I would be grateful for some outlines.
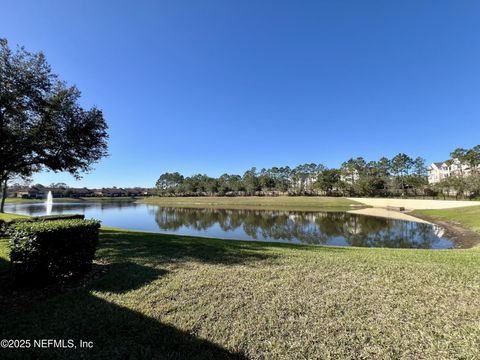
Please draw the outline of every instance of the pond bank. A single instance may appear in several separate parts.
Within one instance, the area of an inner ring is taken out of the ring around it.
[[[358,202],[367,206],[382,208],[403,208],[407,210],[415,210],[438,209],[448,209],[475,206],[480,206],[480,202],[478,201],[433,200],[413,199],[401,199],[379,198],[346,198],[350,200]]]
[[[444,236],[454,240],[462,248],[470,248],[478,246],[480,243],[480,233],[470,229],[461,224],[448,220],[437,217],[415,212],[413,217],[418,219],[422,221],[428,222],[442,227],[445,231]]]

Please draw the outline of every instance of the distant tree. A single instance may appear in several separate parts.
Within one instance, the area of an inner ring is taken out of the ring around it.
[[[366,167],[366,162],[361,156],[356,158],[351,158],[342,164],[341,168],[341,172],[345,182],[350,183],[352,186],[360,176],[365,173]]]
[[[404,153],[400,153],[394,157],[391,161],[391,167],[392,173],[396,176],[397,182],[400,186],[400,189],[404,190],[406,186],[406,176],[408,176],[414,164],[413,159]]]
[[[179,186],[183,184],[184,178],[181,174],[177,172],[172,173],[168,173],[161,174],[159,178],[156,183],[157,191],[161,194],[173,194],[178,190]]]
[[[252,195],[257,191],[258,191],[260,187],[259,180],[257,176],[257,172],[255,167],[250,168],[252,169],[246,171],[243,176],[242,179],[243,185],[245,189],[248,194]]]
[[[51,188],[58,188],[67,189],[68,187],[69,186],[65,183],[59,182],[61,183],[52,183],[48,186]]]
[[[231,175],[229,176],[228,185],[232,192],[237,192],[237,193],[245,190],[243,184],[242,177],[239,175]]]
[[[428,171],[425,159],[421,158],[422,157],[418,157],[413,160],[413,170],[410,175],[405,177],[405,182],[409,187],[414,189],[415,195],[416,195],[418,190],[420,190],[425,187],[428,183]]]
[[[276,188],[275,187],[275,180],[273,175],[271,169],[265,169],[265,168],[260,171],[260,173],[258,177],[259,185],[262,191],[271,191]]]
[[[341,180],[341,174],[340,170],[336,169],[325,169],[317,176],[317,180],[315,186],[317,189],[326,193],[326,195],[331,195],[333,189],[338,188]]]
[[[53,74],[42,53],[31,53],[20,47],[14,51],[10,49],[5,39],[0,39],[0,184],[2,188],[0,209],[3,213],[8,181],[15,176],[28,176],[43,169],[49,169],[55,171],[67,171],[77,178],[81,172],[89,170],[93,164],[107,154],[107,127],[101,111],[95,107],[87,111],[79,105],[80,91],[75,87],[68,87]]]
[[[479,166],[480,168],[480,145],[476,145],[476,146],[468,150],[467,151],[464,157],[464,160],[468,165],[472,172],[478,172],[480,171]]]
[[[366,196],[374,196],[376,193],[376,191],[382,189],[384,185],[382,178],[376,176],[368,175],[361,175],[358,179],[353,185],[353,190],[356,194]]]
[[[203,181],[204,182],[204,186],[203,186],[205,190],[208,194],[213,195],[218,192],[218,180],[214,178],[209,177],[205,177]]]
[[[385,178],[388,177],[390,175],[391,167],[391,162],[388,158],[384,157],[381,157],[376,163],[378,175]]]
[[[211,178],[204,174],[197,174],[190,177],[185,178],[184,182],[185,188],[187,193],[192,193],[198,195],[203,195],[210,192],[215,191],[216,183],[214,185],[211,181]]]
[[[427,177],[428,173],[428,170],[425,159],[421,157],[418,157],[413,160],[414,175],[421,177]]]
[[[467,150],[462,148],[457,148],[452,152],[450,153],[451,159],[447,160],[447,165],[450,166],[454,165],[457,160],[459,166],[458,169],[457,175],[463,178],[464,176],[464,169],[462,165],[467,165],[468,162],[467,157]]]
[[[295,186],[295,190],[300,194],[305,192],[310,193],[314,188],[314,184],[319,173],[321,173],[325,168],[322,164],[309,163],[300,165],[292,170],[292,176],[293,182]]]
[[[278,191],[283,192],[287,192],[292,185],[292,170],[287,166],[285,167],[281,167],[279,168],[275,167],[271,169],[272,176],[274,177],[275,181],[275,186]]]
[[[469,197],[472,198],[476,198],[480,196],[480,173],[478,172],[473,172],[466,180],[466,189],[469,193]]]
[[[218,179],[218,191],[220,195],[224,195],[227,193],[232,191],[230,184],[230,175],[226,173],[224,174],[222,174]]]

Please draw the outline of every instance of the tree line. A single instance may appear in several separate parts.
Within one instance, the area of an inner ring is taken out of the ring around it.
[[[413,189],[418,190],[427,184],[427,168],[425,164],[425,160],[419,157],[413,158],[405,154],[399,154],[391,159],[383,157],[377,161],[366,161],[363,157],[352,158],[344,162],[340,168],[328,168],[322,164],[310,163],[301,165],[291,168],[289,166],[281,167],[264,168],[258,171],[255,167],[245,171],[243,175],[225,173],[217,178],[211,177],[204,174],[198,174],[191,176],[184,176],[178,172],[161,174],[155,185],[159,195],[168,196],[209,196],[275,195],[279,194],[298,195],[328,195],[332,196],[355,195],[386,195],[397,190]]]
[[[309,163],[290,168],[289,166],[258,169],[253,167],[242,174],[225,174],[215,178],[204,174],[185,176],[177,172],[161,174],[156,183],[157,194],[161,196],[218,196],[309,195],[344,196],[434,196],[452,194],[474,197],[480,195],[480,178],[478,174],[480,145],[470,149],[457,149],[451,153],[452,158],[451,163],[460,162],[468,166],[468,174],[452,176],[435,184],[428,185],[428,168],[422,156],[413,158],[406,154],[400,153],[390,159],[383,157],[374,161],[367,161],[362,157],[352,158],[342,163],[339,168],[329,168],[321,164]]]

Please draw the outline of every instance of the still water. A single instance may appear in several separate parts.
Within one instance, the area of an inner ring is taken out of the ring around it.
[[[435,225],[339,212],[312,212],[245,210],[178,208],[154,206],[129,202],[82,202],[80,203],[54,203],[51,207],[51,214],[67,214],[82,213],[87,218],[99,219],[106,226],[135,230],[229,239],[344,246],[439,249],[445,249],[457,247],[453,240],[443,237],[443,229]],[[47,211],[46,204],[7,204],[5,211],[15,213],[36,216],[45,215]]]

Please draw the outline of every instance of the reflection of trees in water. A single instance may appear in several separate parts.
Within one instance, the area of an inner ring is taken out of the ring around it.
[[[419,248],[431,248],[439,239],[431,225],[425,224],[365,216],[340,212],[312,213],[280,211],[252,210],[244,210],[181,208],[173,208],[159,207],[156,211],[156,220],[161,230],[177,230],[183,226],[199,231],[204,231],[216,225],[226,232],[241,228],[251,239],[298,240],[303,243],[316,244],[326,244],[336,239],[340,240],[344,239],[349,245],[366,247]]]
[[[431,225],[427,224],[382,218],[364,216],[346,213],[323,213],[318,216],[315,222],[321,230],[321,237],[326,242],[335,237],[343,237],[350,246],[370,247],[411,248],[431,248],[439,239]]]
[[[256,210],[237,210],[202,208],[167,208],[148,205],[147,210],[149,216],[154,216],[160,229],[167,231],[177,230],[184,226],[197,231],[204,231],[216,226],[227,233],[239,229],[252,239],[263,240],[275,240],[298,241],[309,244],[346,243],[353,246],[372,247],[432,248],[439,239],[440,231],[428,224],[418,223],[364,216],[340,212],[319,213],[315,212],[299,212]],[[125,209],[133,209],[146,206],[129,202],[117,202],[68,203],[56,203],[53,207],[53,213],[57,214],[72,213],[85,213],[92,210],[101,212],[111,210],[121,211]],[[30,215],[45,215],[45,204],[9,204],[6,210],[10,212],[19,212],[20,209]]]

